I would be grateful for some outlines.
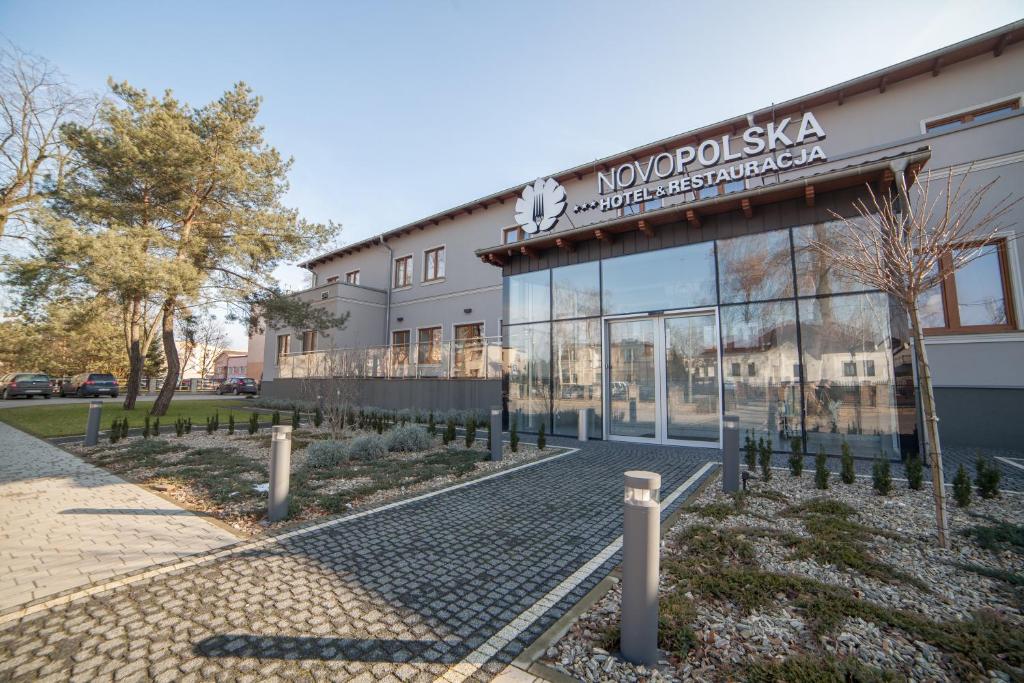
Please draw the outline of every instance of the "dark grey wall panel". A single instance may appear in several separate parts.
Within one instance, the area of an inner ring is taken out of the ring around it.
[[[939,387],[934,389],[940,429],[940,437],[943,445],[998,448],[1024,452],[1024,389],[1012,388],[961,388]]]
[[[437,380],[433,379],[397,380],[371,378],[344,380],[310,380],[280,379],[262,383],[262,395],[268,398],[289,398],[315,401],[316,395],[339,389],[344,393],[350,395],[354,404],[395,410],[405,408],[440,411],[452,409],[468,409],[485,410],[502,404],[501,380]]]

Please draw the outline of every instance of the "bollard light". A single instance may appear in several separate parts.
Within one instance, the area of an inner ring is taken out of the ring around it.
[[[739,490],[740,483],[739,479],[740,475],[739,436],[739,418],[735,415],[724,415],[723,419],[722,442],[722,458],[723,462],[722,475],[722,483],[723,491],[727,493],[733,493]]]
[[[290,464],[292,429],[291,425],[277,425],[272,427],[271,446],[270,479],[268,497],[268,517],[271,522],[275,522],[285,518],[288,512],[288,501],[290,477]]]
[[[628,661],[649,666],[657,664],[659,654],[657,645],[658,623],[658,591],[660,548],[660,474],[643,471],[627,471],[625,475],[621,623],[621,652]]]
[[[578,441],[588,441],[591,418],[593,412],[593,408],[581,408],[578,413]]]
[[[501,461],[503,456],[502,425],[502,409],[499,407],[492,407],[490,411],[490,432],[491,436],[490,453],[490,457],[491,461]]]
[[[86,433],[84,443],[85,446],[95,446],[98,442],[102,405],[102,401],[91,401],[88,414]]]

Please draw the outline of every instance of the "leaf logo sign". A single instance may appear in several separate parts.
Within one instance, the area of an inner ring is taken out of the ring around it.
[[[556,225],[558,219],[565,211],[567,206],[565,189],[556,181],[550,177],[546,179],[538,179],[533,183],[525,186],[521,196],[516,202],[515,209],[515,220],[528,235],[549,230]]]

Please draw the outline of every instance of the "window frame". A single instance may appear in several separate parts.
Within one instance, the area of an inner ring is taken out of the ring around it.
[[[400,256],[395,256],[392,277],[392,290],[400,290],[412,287],[414,276],[414,264],[413,253]],[[403,284],[398,284],[398,275],[399,271],[398,264],[406,260],[408,264],[406,271],[407,276]]]
[[[317,341],[318,331],[316,330],[308,329],[302,331],[302,354],[314,353],[317,349]],[[310,342],[310,346],[313,348],[307,348],[307,338]]]
[[[275,350],[275,365],[279,367],[281,358],[289,354],[290,352],[290,345],[291,333],[286,334],[278,334],[276,337],[277,342]],[[282,345],[282,339],[284,340],[284,344]]]
[[[652,199],[644,200],[630,204],[621,206],[617,211],[617,217],[632,216],[639,216],[652,211],[656,211],[666,207],[665,197],[653,197]],[[647,204],[656,201],[661,202],[661,205],[647,210]],[[638,210],[634,213],[626,214],[627,207],[631,207],[634,206],[639,206]]]
[[[416,328],[417,333],[416,342],[416,366],[436,367],[441,365],[443,353],[442,349],[443,341],[443,323],[434,324]],[[420,351],[421,343],[420,339],[421,331],[437,330],[438,334],[437,345],[439,358],[437,362],[424,362],[420,360],[421,356]]]
[[[391,364],[393,373],[395,367],[409,367],[413,365],[412,350],[413,343],[412,341],[411,328],[391,329],[390,349],[389,358]],[[404,332],[407,336],[407,340],[404,345],[405,349],[405,362],[400,364],[396,362],[395,354],[397,349],[403,346],[396,343],[395,336]]]
[[[442,244],[424,249],[423,254],[422,283],[432,283],[444,281],[446,276],[446,245]],[[433,277],[428,277],[428,265],[431,255],[434,255],[433,263],[435,272]],[[438,274],[438,269],[445,271]]]
[[[939,134],[952,131],[948,130],[936,131],[935,129],[953,123],[959,122],[963,126],[973,123],[976,117],[982,115],[1008,107],[1017,112],[1021,111],[1024,94],[1018,93],[1012,95],[933,117],[921,120],[921,134],[935,133]]]
[[[354,269],[356,270],[349,271],[345,273],[345,283],[353,285],[359,285],[360,275],[360,269]],[[350,277],[354,275],[354,278]]]
[[[336,276],[329,276],[326,280],[326,284],[328,285],[337,283],[339,280],[339,276],[335,275]]]
[[[521,226],[516,225],[502,228],[500,232],[501,245],[518,244],[526,240],[526,235],[525,230],[523,230]],[[507,239],[507,235],[511,232],[514,232],[517,236],[516,241],[510,243]]]
[[[969,249],[990,246],[995,246],[1000,270],[999,276],[1003,293],[1003,301],[1007,323],[995,325],[972,325],[964,326],[960,324],[959,302],[956,288],[955,273],[950,256],[944,256],[939,267],[944,274],[939,284],[944,317],[946,325],[942,327],[927,327],[922,330],[926,336],[965,334],[983,334],[999,332],[1017,332],[1016,306],[1008,245],[1006,237],[999,237],[988,242],[966,242],[956,244],[956,249]]]

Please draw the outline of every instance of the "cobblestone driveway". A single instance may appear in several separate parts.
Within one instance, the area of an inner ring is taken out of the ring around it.
[[[592,442],[581,451],[437,495],[236,552],[190,568],[103,592],[0,626],[0,677],[29,680],[52,675],[55,679],[262,680],[267,678],[425,680],[458,672],[485,680],[501,669],[612,569],[620,559],[614,542],[621,532],[622,471],[641,468],[662,473],[664,497],[690,479],[695,488],[709,451]],[[666,515],[684,499],[680,496],[662,512]],[[474,665],[451,668],[468,657]]]

